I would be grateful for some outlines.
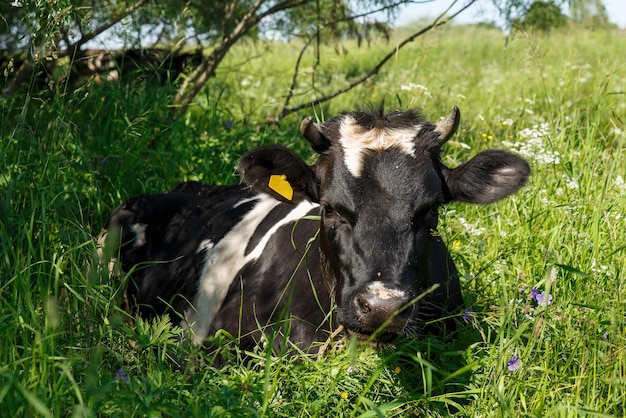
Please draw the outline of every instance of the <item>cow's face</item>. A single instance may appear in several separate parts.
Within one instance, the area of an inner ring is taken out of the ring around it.
[[[515,191],[523,185],[529,174],[529,167],[524,160],[507,152],[491,150],[478,155],[468,162],[454,169],[448,169],[439,160],[440,147],[455,131],[459,122],[459,113],[456,107],[447,118],[436,124],[425,122],[414,112],[369,113],[357,112],[347,113],[318,126],[309,117],[302,122],[301,131],[320,155],[317,163],[310,167],[284,147],[269,147],[250,152],[241,159],[239,167],[249,185],[286,201],[269,186],[269,176],[284,175],[293,191],[292,202],[307,199],[321,204],[321,242],[323,278],[334,296],[340,323],[356,334],[408,334],[422,321],[432,319],[428,304],[416,301],[433,283],[446,286],[448,277],[432,277],[440,271],[433,264],[447,264],[447,254],[438,254],[446,259],[433,260],[433,246],[441,244],[436,234],[438,206],[455,199],[478,203],[493,202]]]

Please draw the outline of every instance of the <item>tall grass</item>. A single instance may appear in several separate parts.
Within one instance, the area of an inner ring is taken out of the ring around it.
[[[461,107],[463,119],[459,134],[444,149],[445,163],[453,167],[487,147],[506,148],[526,155],[534,171],[529,185],[513,197],[486,207],[452,204],[443,211],[440,230],[462,272],[467,314],[454,338],[425,337],[382,352],[347,344],[328,351],[321,360],[272,354],[261,346],[245,360],[225,334],[214,338],[231,361],[227,367],[211,367],[209,354],[179,343],[179,331],[165,320],[147,322],[129,316],[119,308],[126,279],[111,280],[90,270],[96,237],[107,216],[122,200],[139,193],[166,191],[182,180],[194,179],[216,184],[237,181],[233,167],[242,151],[264,143],[282,143],[311,156],[296,131],[301,113],[274,125],[267,122],[280,108],[299,45],[251,44],[238,48],[184,119],[166,123],[173,88],[153,86],[144,80],[136,83],[87,85],[70,94],[61,90],[44,96],[18,94],[0,99],[0,302],[0,416],[172,416],[622,416],[626,410],[625,290],[626,168],[626,61],[622,59],[626,36],[598,31],[553,33],[542,37],[516,34],[508,38],[484,28],[459,27],[439,30],[403,51],[372,82],[313,110],[323,116],[384,100],[388,107],[421,107],[431,121],[447,113],[454,104]],[[385,43],[359,50],[347,42],[345,56],[340,46],[323,44],[317,86],[322,90],[336,87],[384,53]],[[315,93],[299,86],[297,99],[311,99]],[[534,289],[543,293],[544,303],[531,298]],[[311,71],[312,56],[302,70]]]

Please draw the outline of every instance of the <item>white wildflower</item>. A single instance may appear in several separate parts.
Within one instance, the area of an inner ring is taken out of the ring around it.
[[[466,149],[471,149],[471,146],[463,142],[461,142],[457,141],[456,144],[460,147]]]
[[[462,217],[458,218],[459,221],[462,225],[467,233],[471,235],[477,235],[475,236],[481,235],[485,232],[485,228],[478,227],[477,225],[469,222],[465,219],[465,218]]]
[[[610,268],[606,265],[597,265],[597,261],[594,257],[594,259],[592,259],[591,267],[590,267],[593,272],[603,274],[607,274]]]
[[[565,176],[564,176],[566,181],[565,183],[567,188],[571,190],[577,190],[579,187],[578,183],[575,179]]]
[[[622,176],[621,175],[617,175],[619,176],[616,176],[614,183],[616,187],[619,191],[624,192],[626,191],[626,184]]]
[[[503,142],[504,145],[514,150],[522,156],[544,164],[560,164],[560,155],[558,151],[550,151],[545,149],[543,138],[548,136],[550,132],[549,126],[547,123],[543,123],[530,128],[526,128],[518,132],[519,138],[520,140],[514,143],[508,142]]]
[[[420,93],[430,98],[432,96],[428,88],[427,87],[420,84],[412,83],[410,83],[406,85],[401,85],[401,90],[407,91],[415,93]]]

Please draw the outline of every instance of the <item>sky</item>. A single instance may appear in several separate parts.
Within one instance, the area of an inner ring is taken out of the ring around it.
[[[400,26],[425,17],[435,17],[442,13],[454,0],[434,0],[429,2],[412,4],[406,7],[400,14],[397,23]],[[494,22],[501,25],[501,19],[498,18],[497,13],[490,0],[479,0],[459,15],[455,20],[457,23]],[[603,0],[607,13],[610,22],[617,24],[621,28],[626,28],[626,0]],[[457,1],[458,5],[448,14],[453,14],[455,10],[459,10],[464,1]]]

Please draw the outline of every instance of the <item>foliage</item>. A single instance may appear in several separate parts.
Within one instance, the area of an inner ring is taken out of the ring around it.
[[[550,0],[546,1],[532,0],[490,0],[504,19],[508,27],[522,23],[532,28],[546,31],[552,28],[563,26],[565,18],[562,12],[563,6],[568,6],[570,20],[578,25],[590,28],[610,27],[606,10],[601,0]]]
[[[534,30],[544,32],[546,32],[552,29],[563,27],[567,21],[566,17],[558,6],[552,1],[534,1],[525,13],[519,24],[526,30]]]
[[[208,3],[199,1],[177,0],[165,2],[100,0],[95,2],[82,0],[77,1],[57,0],[46,2],[25,0],[1,4],[5,24],[0,26],[0,45],[11,52],[28,51],[15,62],[15,56],[3,57],[3,68],[9,79],[5,87],[9,92],[20,88],[29,80],[34,84],[44,85],[63,84],[65,89],[75,88],[71,78],[82,71],[75,69],[76,64],[88,64],[81,67],[105,72],[121,66],[118,59],[103,67],[99,57],[105,52],[87,50],[85,46],[98,42],[116,40],[124,46],[115,46],[127,52],[156,47],[166,48],[173,54],[185,47],[195,49],[200,58],[184,76],[177,94],[173,99],[172,113],[183,114],[235,44],[246,38],[305,38],[309,43],[315,38],[319,46],[321,37],[339,39],[350,37],[370,41],[374,33],[381,33],[388,38],[390,29],[385,20],[373,16],[392,16],[397,7],[407,0],[370,0],[357,4],[347,1],[311,0],[256,0]],[[43,75],[44,82],[33,83],[34,75]],[[146,65],[137,58],[135,66],[141,68]]]
[[[569,9],[572,20],[583,27],[590,28],[611,28],[606,9],[601,0],[579,0],[571,3]]]
[[[515,23],[520,21],[523,17],[533,5],[533,4],[538,2],[538,0],[490,0],[499,12],[500,16],[502,16],[509,27]],[[559,8],[565,4],[579,0],[550,0],[550,2],[559,7]]]
[[[112,280],[94,263],[95,239],[106,218],[121,201],[139,193],[163,192],[188,179],[224,184],[238,181],[233,168],[242,151],[266,143],[283,143],[306,157],[312,155],[297,131],[303,112],[272,125],[265,122],[282,101],[275,80],[298,56],[300,45],[267,41],[239,43],[183,119],[167,120],[175,85],[156,86],[143,78],[127,83],[86,84],[69,93],[57,88],[46,97],[18,93],[0,98],[0,374],[0,416],[208,416],[623,416],[625,412],[626,338],[624,294],[626,207],[625,119],[626,68],[613,58],[625,50],[626,38],[614,33],[567,28],[538,38],[519,32],[506,39],[500,31],[476,27],[439,28],[400,52],[372,81],[314,109],[321,120],[342,110],[384,101],[387,107],[421,107],[431,121],[458,105],[464,115],[458,135],[448,142],[442,156],[447,166],[456,166],[486,147],[507,148],[528,157],[534,172],[530,182],[519,194],[491,206],[451,205],[441,212],[440,231],[463,275],[464,311],[453,339],[428,336],[418,341],[397,343],[396,350],[381,351],[352,345],[337,345],[318,361],[301,354],[268,353],[262,344],[253,353],[241,353],[226,335],[218,333],[213,339],[229,362],[225,367],[211,366],[212,355],[180,343],[180,329],[163,319],[145,322],[119,309],[126,278]],[[369,50],[358,49],[354,40],[347,55],[334,55],[335,44],[319,46],[336,67],[322,67],[318,82],[332,87],[344,84],[346,73],[379,58],[384,41],[375,41]],[[263,50],[258,59],[246,59],[255,48]]]

